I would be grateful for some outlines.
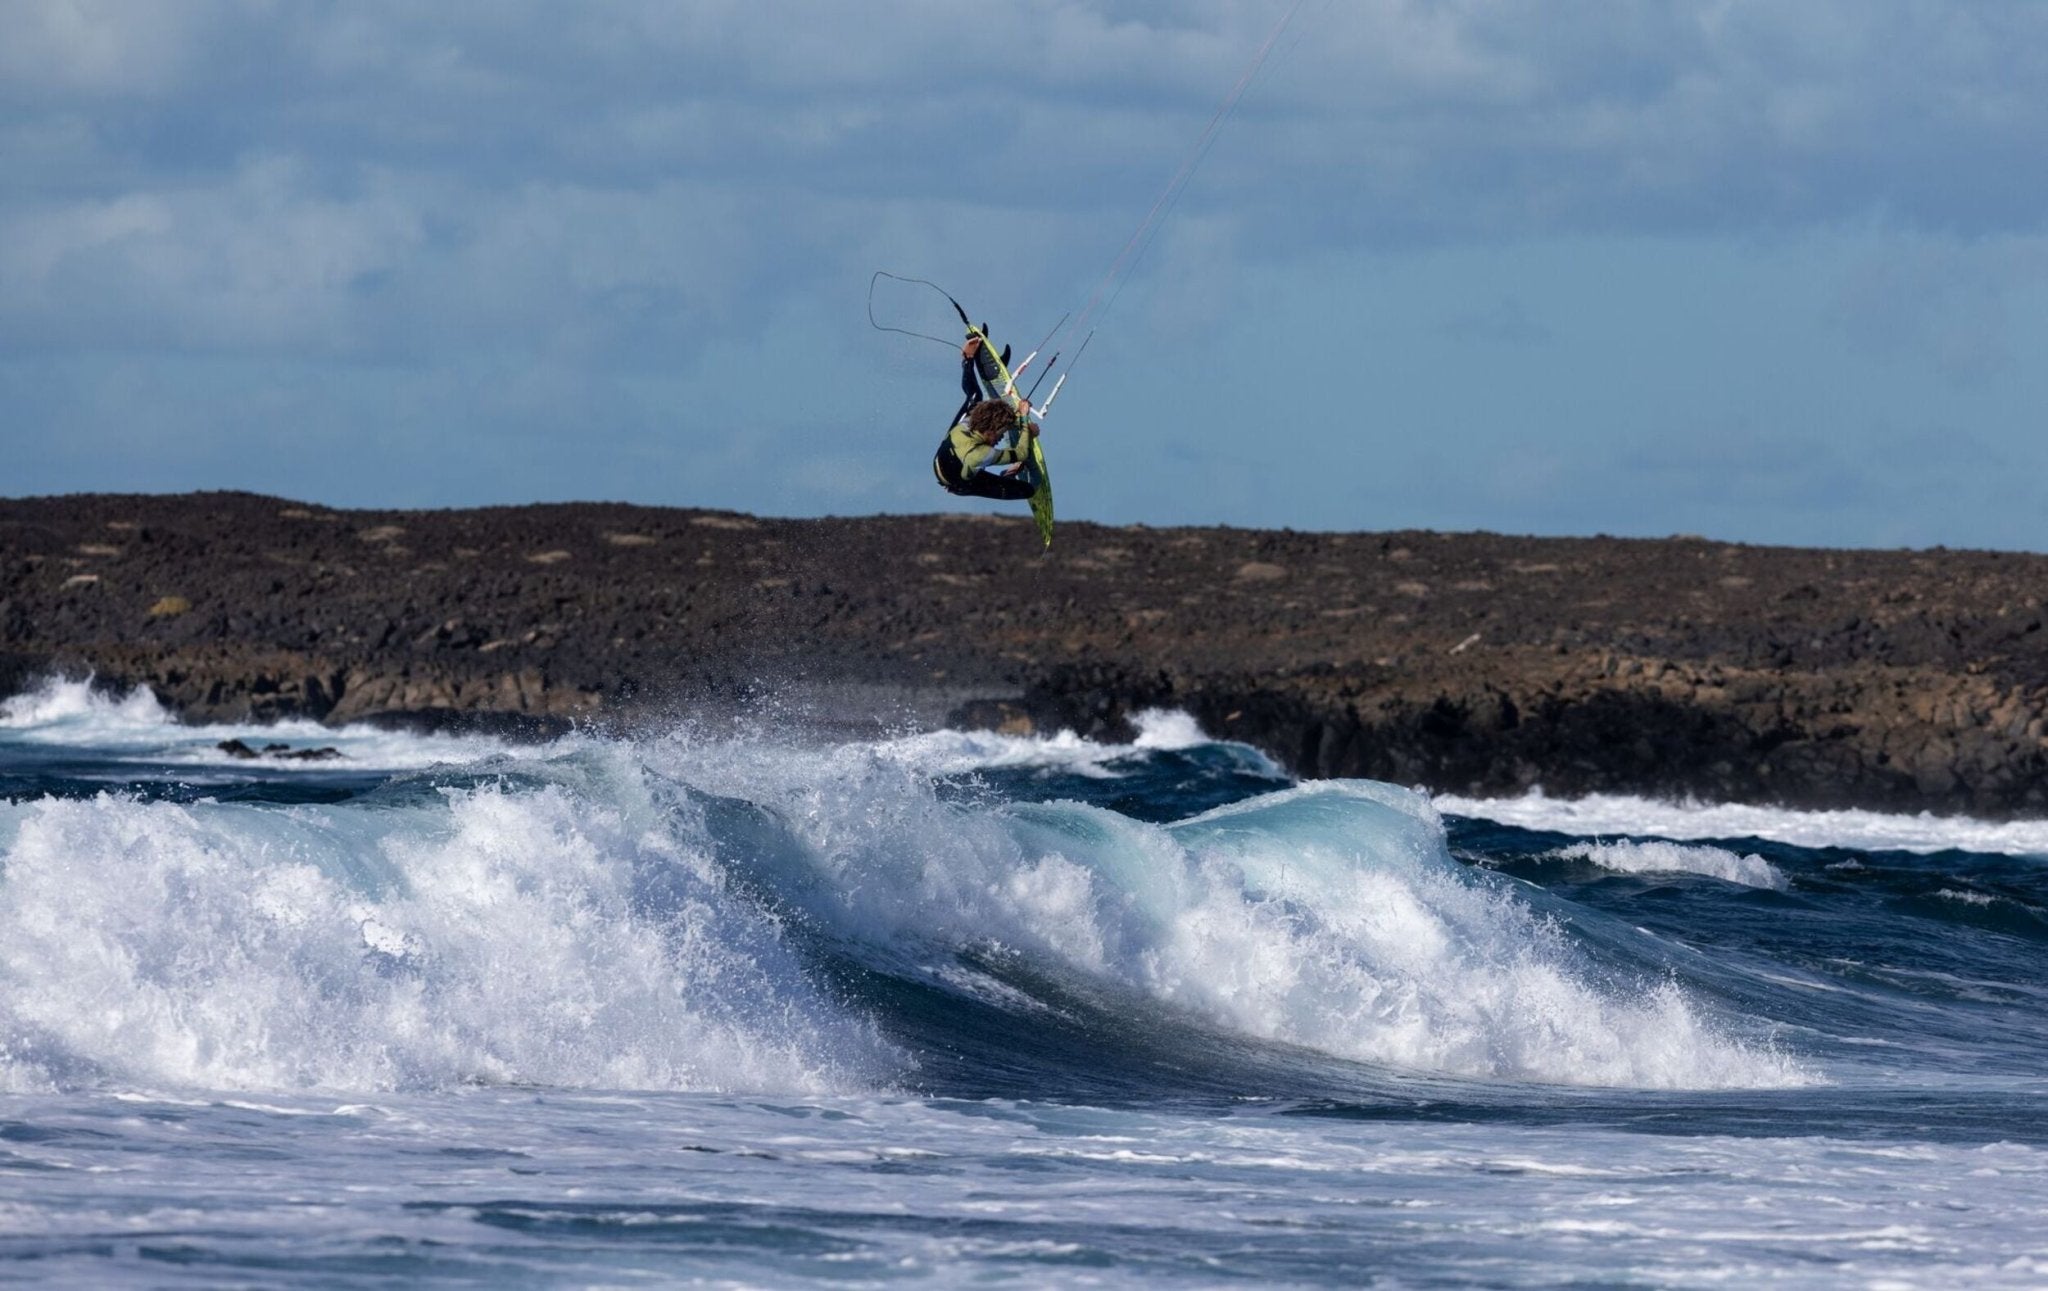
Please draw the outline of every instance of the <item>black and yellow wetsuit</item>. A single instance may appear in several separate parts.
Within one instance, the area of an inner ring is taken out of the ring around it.
[[[963,418],[951,428],[935,454],[933,465],[938,482],[952,494],[1010,501],[1029,499],[1036,490],[1036,480],[1028,468],[1013,477],[988,473],[984,468],[1027,461],[1027,450],[985,443],[971,432]]]
[[[989,474],[984,468],[1028,461],[1028,450],[987,445],[967,429],[968,414],[981,402],[999,399],[1014,411],[1019,406],[1016,394],[999,386],[1001,369],[985,343],[974,358],[962,357],[962,386],[965,397],[948,432],[935,453],[932,467],[939,484],[952,494],[1009,501],[1029,499],[1036,490],[1036,481],[1028,468],[1014,477]]]

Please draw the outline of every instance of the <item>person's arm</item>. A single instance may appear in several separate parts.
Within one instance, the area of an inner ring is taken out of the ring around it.
[[[971,335],[961,349],[961,386],[963,394],[971,401],[978,401],[985,395],[977,379],[978,367],[976,360],[981,344],[978,337]]]
[[[1024,434],[1019,440],[1019,446],[1014,449],[1005,449],[1006,459],[1015,463],[1001,473],[1006,476],[1015,476],[1030,462],[1030,443],[1038,436],[1039,427],[1026,416],[1024,420]],[[1029,407],[1028,401],[1020,401],[1028,412]]]
[[[1005,466],[1011,468],[1003,474],[1014,474],[1027,460],[1026,451],[1007,447],[991,447],[984,448],[984,455],[978,463],[976,469],[983,469]],[[983,447],[977,443],[978,448]]]
[[[950,433],[950,437],[954,453],[961,463],[963,477],[970,477],[987,465],[995,450],[967,431],[965,425],[956,425]]]
[[[1009,402],[1002,378],[1002,368],[992,347],[982,332],[971,332],[962,352],[965,367],[972,373],[971,377],[964,372],[963,381],[979,378],[979,391],[984,398],[1001,398]]]
[[[1028,452],[986,444],[962,425],[956,427],[950,432],[953,451],[961,463],[963,476],[968,476],[987,468],[1012,465],[1021,466],[1028,458]]]

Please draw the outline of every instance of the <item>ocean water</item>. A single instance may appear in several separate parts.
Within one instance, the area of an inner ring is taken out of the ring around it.
[[[539,747],[353,729],[180,726],[151,700],[55,682],[0,709],[0,1282],[109,1286],[1176,1285],[2026,1287],[2048,1286],[2048,826],[1636,801],[1462,801],[1364,781],[1296,783],[1252,749],[1206,738],[1184,715],[1150,714],[1133,746],[944,732],[859,741],[807,735],[802,713],[628,739],[578,735]],[[226,739],[343,756],[235,759]]]

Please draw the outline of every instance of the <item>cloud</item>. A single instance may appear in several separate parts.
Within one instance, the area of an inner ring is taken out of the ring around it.
[[[43,0],[8,7],[6,40],[0,48],[0,101],[33,103],[53,99],[138,99],[160,95],[185,85],[226,29],[241,16],[261,20],[255,6],[226,0],[193,0],[178,4],[133,4],[118,0]]]
[[[341,445],[349,416],[388,416],[386,433],[480,456],[502,434],[542,437],[580,421],[626,450],[632,433],[697,437],[814,424],[816,401],[894,358],[862,325],[863,288],[877,267],[945,281],[1000,327],[1043,327],[1093,292],[1291,0],[760,3],[756,0],[291,4],[260,0],[20,0],[0,51],[0,340],[18,425],[76,426],[93,417],[188,429],[296,420]],[[1664,248],[1879,234],[1827,317],[1861,354],[1929,355],[1959,383],[2014,372],[2042,263],[1986,251],[2041,240],[2048,206],[2048,7],[2019,0],[1628,0],[1588,7],[1510,0],[1307,0],[1225,128],[1117,307],[1134,326],[1090,352],[1101,387],[1120,351],[1137,366],[1229,336],[1231,379],[1250,382],[1254,331],[1285,338],[1374,313],[1361,263],[1436,249],[1636,243]],[[1439,346],[1489,347],[1496,382],[1512,345],[1548,341],[1539,359],[1591,370],[1557,274],[1529,285],[1476,281],[1407,311]],[[1179,428],[1266,410],[1270,389],[1206,392]],[[291,374],[217,420],[222,394],[270,370]],[[831,469],[774,481],[812,494],[866,483]],[[658,410],[684,384],[701,417],[672,432]],[[1254,283],[1306,278],[1309,288],[1260,298]],[[902,409],[867,414],[877,437]]]
[[[405,280],[407,250],[507,282],[664,293],[689,284],[708,322],[744,317],[753,294],[864,263],[973,259],[975,241],[998,238],[1022,273],[1050,262],[1054,293],[1096,273],[1149,207],[1284,6],[1274,0],[1210,0],[1142,18],[1116,5],[1027,0],[999,7],[908,0],[860,6],[618,0],[567,9],[539,3],[305,6],[229,2],[112,8],[85,0],[30,2],[3,58],[30,167],[0,190],[0,214],[14,235],[61,242],[70,274],[134,277],[153,311],[179,286],[221,306],[240,300],[257,328],[324,289],[313,315],[348,313],[350,286],[378,273]],[[1863,0],[1622,3],[1584,12],[1528,3],[1308,3],[1190,189],[1181,215],[1233,222],[1237,256],[1291,259],[1328,248],[1588,233],[1712,233],[1835,222],[1879,213],[1908,229],[2037,230],[2048,207],[2048,172],[2032,162],[2048,123],[2048,9],[2009,1],[1966,6]],[[147,122],[91,98],[150,97]],[[684,266],[690,243],[721,245],[714,262]],[[9,270],[39,284],[39,265],[13,256]],[[304,263],[264,265],[267,247]],[[159,221],[110,235],[122,219]]]
[[[366,345],[376,325],[364,290],[418,249],[423,239],[418,212],[402,193],[372,184],[355,196],[334,199],[309,191],[300,167],[287,159],[255,157],[220,184],[132,191],[109,197],[15,204],[0,211],[0,282],[9,300],[0,310],[0,328],[14,346],[154,347],[184,349],[353,351]]]
[[[1812,3],[1625,4],[1578,10],[1530,4],[1364,4],[1331,14],[1262,93],[1273,103],[1260,151],[1230,160],[1241,185],[1276,188],[1283,176],[1307,177],[1284,189],[1294,238],[1453,239],[1565,233],[1694,233],[1805,226],[1882,212],[1903,223],[1981,231],[2039,225],[2048,183],[2026,157],[2048,121],[2048,10],[2025,4]]]

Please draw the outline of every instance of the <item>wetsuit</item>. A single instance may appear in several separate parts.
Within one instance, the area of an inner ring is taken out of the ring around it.
[[[971,432],[964,419],[951,428],[935,454],[934,471],[942,487],[958,496],[973,496],[1005,501],[1027,500],[1036,492],[1037,479],[1029,467],[1013,476],[994,475],[983,469],[1028,460],[1028,449],[985,444]]]
[[[978,402],[1003,397],[999,385],[1003,368],[1008,365],[1011,349],[1005,345],[1000,366],[985,341],[973,358],[963,355],[961,362],[961,386],[964,398],[954,418],[955,423],[961,422]],[[979,335],[974,331],[969,331],[969,337]]]
[[[952,494],[1007,501],[1026,500],[1036,491],[1036,479],[1029,467],[1015,476],[992,475],[983,469],[1028,460],[1028,448],[984,445],[967,427],[968,414],[981,402],[1000,399],[1014,411],[1019,404],[1015,393],[1001,388],[1001,369],[985,341],[973,358],[961,358],[961,386],[965,397],[948,432],[935,453],[932,469],[940,485]],[[1007,364],[1009,349],[1005,347],[1002,361]]]

